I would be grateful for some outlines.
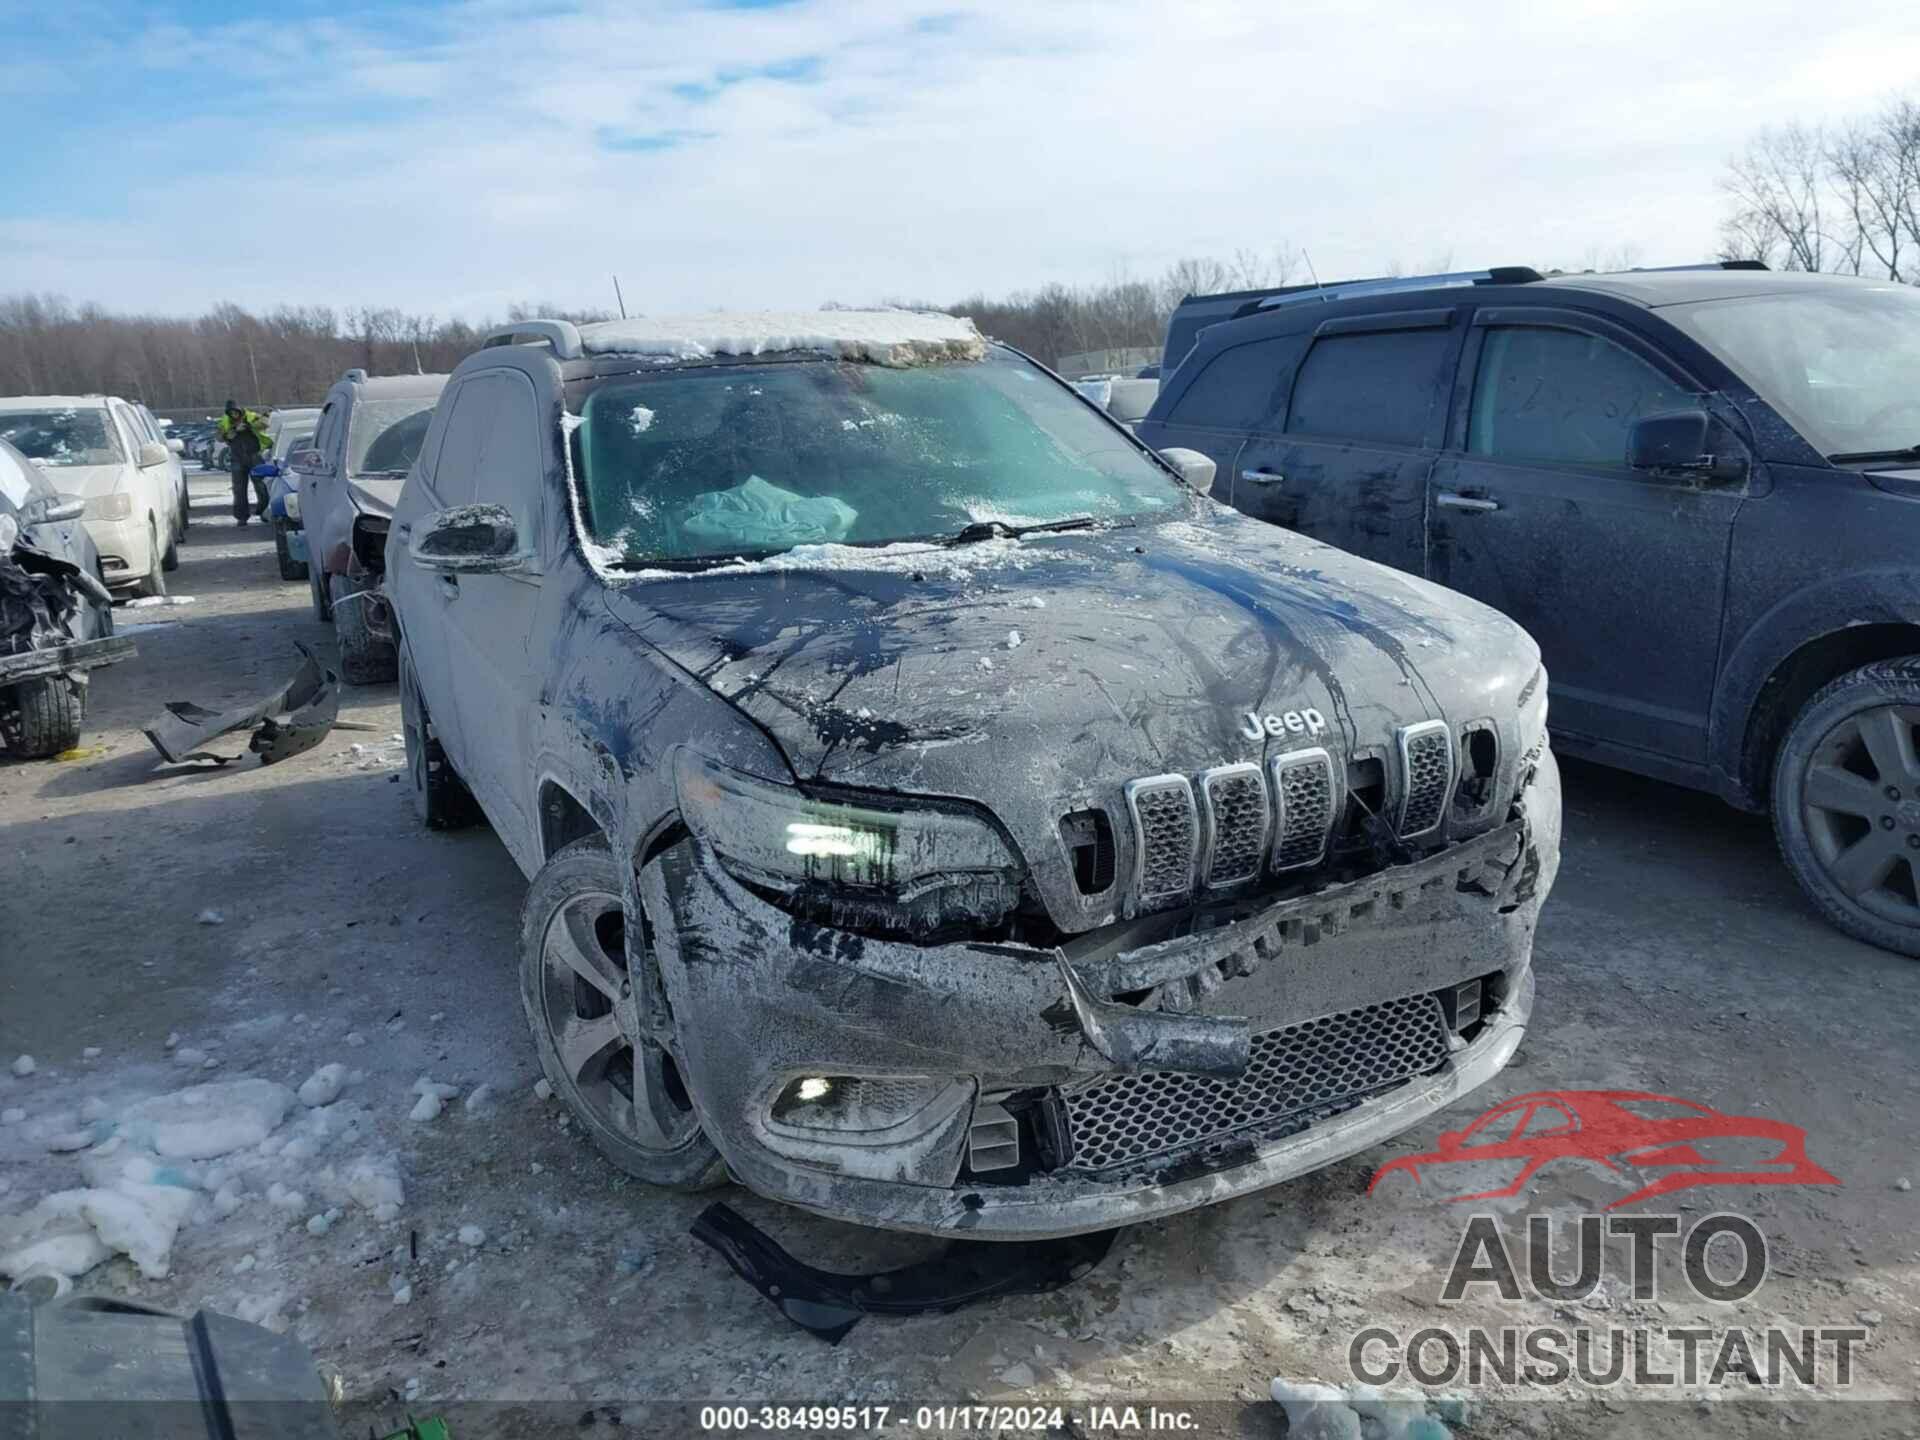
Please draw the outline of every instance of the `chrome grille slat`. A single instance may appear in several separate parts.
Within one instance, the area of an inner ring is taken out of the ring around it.
[[[1335,815],[1336,797],[1331,757],[1325,749],[1317,747],[1283,754],[1272,761],[1273,791],[1279,816],[1277,836],[1273,852],[1272,869],[1280,871],[1316,864],[1324,856]]]
[[[1305,1022],[1254,1037],[1248,1071],[1233,1080],[1160,1072],[1115,1075],[1061,1096],[1072,1140],[1074,1170],[1104,1170],[1165,1156],[1346,1101],[1436,1070],[1448,1057],[1447,1027],[1441,1004],[1434,994],[1419,994]]]
[[[1200,778],[1200,796],[1206,820],[1205,857],[1202,864],[1203,881],[1209,888],[1222,889],[1244,884],[1259,876],[1266,854],[1270,820],[1267,790],[1258,764],[1240,763],[1205,771]]]
[[[1455,770],[1455,747],[1451,733],[1444,721],[1430,721],[1402,728],[1398,733],[1402,794],[1398,832],[1403,837],[1420,835],[1435,828],[1443,817],[1453,789]]]
[[[1163,775],[1129,782],[1124,793],[1133,823],[1135,843],[1134,896],[1142,906],[1164,905],[1186,898],[1192,892],[1199,847],[1199,827],[1191,782],[1183,775]]]

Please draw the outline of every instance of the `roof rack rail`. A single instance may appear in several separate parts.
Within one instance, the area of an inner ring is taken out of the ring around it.
[[[1247,314],[1313,300],[1331,301],[1371,295],[1430,289],[1485,285],[1512,285],[1534,283],[1544,278],[1537,270],[1526,266],[1498,266],[1481,270],[1398,277],[1387,277],[1290,288],[1286,291],[1252,302],[1238,313]]]
[[[1769,271],[1770,267],[1764,261],[1756,259],[1734,259],[1661,266],[1642,267],[1638,266],[1615,272],[1582,272],[1587,273],[1669,273],[1717,270],[1724,271]]]
[[[556,359],[577,359],[583,353],[579,331],[571,321],[530,319],[509,324],[490,331],[482,342],[482,348],[529,343],[545,343],[550,346]]]

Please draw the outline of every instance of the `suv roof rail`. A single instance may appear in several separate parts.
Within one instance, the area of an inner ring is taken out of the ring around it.
[[[1327,284],[1291,287],[1251,302],[1236,313],[1247,314],[1311,300],[1331,301],[1378,294],[1388,294],[1405,291],[1480,285],[1511,285],[1533,283],[1545,278],[1536,270],[1526,266],[1496,266],[1481,270],[1336,282]]]
[[[577,359],[583,353],[578,328],[570,321],[531,319],[511,323],[490,331],[482,342],[482,348],[528,343],[547,342],[557,359]]]

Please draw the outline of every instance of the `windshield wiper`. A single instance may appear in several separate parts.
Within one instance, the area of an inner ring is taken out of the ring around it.
[[[1920,443],[1909,447],[1870,451],[1837,453],[1827,457],[1833,463],[1845,463],[1890,460],[1920,460]]]
[[[976,521],[964,527],[943,542],[949,545],[969,544],[998,538],[1018,538],[1027,534],[1092,529],[1100,523],[1093,515],[1079,515],[1058,520],[1017,525],[998,520]]]

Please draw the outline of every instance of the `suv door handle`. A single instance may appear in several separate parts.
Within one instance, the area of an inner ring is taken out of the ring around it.
[[[1436,494],[1434,503],[1439,507],[1477,513],[1493,512],[1501,508],[1497,501],[1490,499],[1463,495],[1456,492],[1443,491]]]
[[[443,600],[450,600],[457,598],[459,587],[457,577],[449,573],[443,573],[438,576],[437,589]]]
[[[1243,469],[1240,473],[1240,478],[1247,483],[1258,485],[1276,484],[1283,481],[1284,477],[1281,473],[1262,468],[1263,469]]]

